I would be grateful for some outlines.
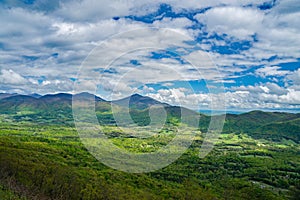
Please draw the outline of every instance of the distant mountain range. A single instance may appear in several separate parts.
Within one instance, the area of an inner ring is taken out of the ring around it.
[[[128,97],[110,102],[92,94],[86,93],[82,93],[74,95],[65,93],[41,95],[36,94],[26,95],[0,93],[0,114],[5,114],[13,117],[14,120],[21,121],[28,121],[40,123],[60,123],[64,124],[73,123],[72,108],[72,101],[73,95],[82,99],[86,99],[95,98],[95,102],[96,112],[100,122],[107,124],[114,123],[114,119],[111,110],[111,104],[118,106],[121,113],[123,108],[129,106],[132,117],[134,121],[141,125],[149,123],[149,108],[152,106],[163,106],[170,117],[180,118],[182,109],[191,116],[200,115],[200,122],[199,126],[202,131],[205,131],[209,125],[210,117],[188,109],[163,103],[149,97],[143,96],[138,94],[134,94]],[[257,138],[265,138],[275,140],[290,139],[296,142],[300,142],[300,113],[271,112],[255,111],[241,114],[227,114],[223,132],[226,133],[246,133]]]

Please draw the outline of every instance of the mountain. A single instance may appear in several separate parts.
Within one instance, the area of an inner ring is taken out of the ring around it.
[[[78,94],[72,95],[75,97],[80,100],[86,100],[95,99],[95,101],[100,102],[107,102],[107,101],[95,95],[91,94],[87,92],[83,92]]]
[[[40,98],[42,95],[36,93],[32,93],[32,94],[27,95],[35,98]]]
[[[250,112],[236,115],[234,114],[227,114],[226,117],[226,122],[233,128],[242,128],[244,131],[248,130],[252,130],[255,126],[256,127],[267,124],[277,122],[284,121],[292,119],[299,117],[297,114],[280,112],[265,112],[257,110]]]
[[[233,118],[237,118],[240,120],[248,121],[252,123],[261,124],[267,123],[279,120],[288,118],[293,117],[296,115],[291,113],[277,112],[266,112],[258,110],[254,110],[249,112],[236,115],[227,115],[227,119]]]
[[[202,132],[206,131],[209,125],[210,117],[182,107],[169,105],[148,97],[137,94],[118,100],[110,102],[89,93],[82,93],[73,95],[65,93],[58,94],[50,94],[35,98],[30,95],[4,94],[0,94],[0,114],[7,114],[13,117],[13,119],[18,121],[27,120],[34,122],[61,123],[73,123],[72,106],[72,97],[81,100],[95,99],[95,107],[97,116],[100,123],[105,124],[113,124],[115,123],[113,114],[111,110],[111,102],[116,106],[116,112],[125,112],[129,104],[129,111],[132,119],[139,125],[146,125],[150,123],[149,107],[164,106],[169,120],[174,119],[180,119],[183,112],[188,119],[193,119],[200,116],[200,121],[199,126]],[[235,134],[245,133],[255,138],[261,138],[279,141],[284,138],[300,142],[300,113],[296,114],[292,113],[276,112],[264,112],[259,110],[241,114],[227,114],[224,126],[223,133],[237,133]]]
[[[6,98],[17,95],[19,94],[14,94],[4,93],[0,93],[0,100]]]
[[[276,122],[263,125],[257,128],[252,132],[252,136],[258,138],[256,137],[260,137],[269,138],[277,141],[281,141],[284,138],[288,140],[292,140],[298,142],[300,142],[300,118],[297,118],[299,119],[284,121]]]
[[[250,111],[252,112],[240,114],[239,115],[229,114],[226,115],[226,122],[224,126],[223,133],[246,133],[256,138],[265,138],[275,140],[281,140],[282,138],[289,139],[296,141],[300,141],[300,114],[277,112]]]
[[[38,99],[48,102],[63,101],[72,101],[72,94],[64,93],[59,93],[57,94],[48,94],[41,97]]]
[[[7,95],[8,97],[0,99],[0,114],[7,114],[12,115],[14,119],[18,121],[27,120],[35,122],[39,122],[60,123],[73,122],[72,109],[72,101],[73,95],[65,93],[59,93],[57,94],[49,94],[36,98],[31,95]],[[97,102],[105,101],[99,97],[86,93],[81,93],[76,95],[81,98],[85,98],[89,97],[94,96]]]
[[[0,103],[0,113],[9,113],[11,114],[25,110],[31,110],[32,112],[41,111],[39,112],[56,111],[60,111],[60,112],[68,110],[70,111],[72,106],[72,100],[73,96],[78,97],[81,99],[85,100],[88,98],[94,97],[97,102],[106,102],[106,101],[94,95],[87,93],[82,93],[74,95],[66,93],[60,93],[56,94],[49,94],[42,96],[38,96],[37,94],[31,95],[4,94],[1,94]]]
[[[42,108],[47,108],[43,106],[45,105],[43,104],[39,104],[37,99],[33,97],[24,95],[13,95],[15,96],[10,96],[6,98],[1,99],[0,102],[0,113],[11,114],[23,111],[35,111]]]
[[[112,103],[113,103],[120,106],[127,107],[128,107],[129,104],[129,108],[141,110],[146,109],[152,106],[157,105],[167,107],[165,106],[170,106],[169,104],[163,103],[146,96],[143,96],[138,94],[134,94],[130,96],[119,100],[112,101]]]
[[[198,112],[188,109],[184,107],[177,106],[173,106],[169,104],[158,101],[150,97],[144,96],[138,94],[134,94],[130,96],[113,102],[111,102],[122,107],[128,107],[129,104],[129,110],[131,117],[137,124],[142,126],[150,123],[149,109],[150,107],[154,110],[152,111],[156,113],[155,109],[162,109],[159,107],[164,107],[167,115],[167,124],[176,118],[179,122],[183,114],[184,116],[185,123],[194,122],[196,117],[196,121],[200,117],[201,120],[199,126],[204,130],[207,126],[209,117],[203,115]],[[157,110],[158,114],[160,112]]]

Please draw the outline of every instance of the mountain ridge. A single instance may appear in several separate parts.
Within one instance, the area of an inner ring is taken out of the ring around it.
[[[131,109],[131,104],[142,104],[133,106],[133,108],[140,109],[145,109],[153,105],[160,105],[166,107],[170,106],[177,107],[167,103],[161,102],[157,100],[150,97],[141,95],[136,93],[134,94],[120,99],[109,101],[94,94],[86,92],[82,92],[76,94],[64,93],[60,93],[46,94],[42,95],[35,93],[29,94],[5,93],[0,93],[0,104],[3,100],[7,99],[19,99],[19,98],[23,99],[27,97],[29,98],[50,101],[50,99],[58,101],[58,100],[71,101],[73,97],[79,97],[84,100],[89,98],[94,97],[96,101],[101,101],[111,103],[118,105],[127,106],[128,101]],[[274,114],[278,113],[279,114],[290,114],[291,117],[295,116],[295,115],[300,117],[300,113],[289,112],[283,111],[282,112],[276,111],[251,110],[236,114],[234,113],[225,113],[228,118],[239,116],[245,116],[250,115],[255,117],[257,113],[261,114],[265,113]],[[194,111],[206,115],[200,111]],[[14,100],[17,101],[19,100]]]
[[[47,123],[73,124],[72,101],[73,97],[78,97],[83,100],[95,98],[95,112],[101,124],[115,124],[114,117],[111,108],[111,104],[117,105],[119,112],[125,112],[129,104],[129,112],[134,121],[140,125],[146,125],[150,122],[149,113],[150,107],[154,106],[163,106],[170,118],[180,119],[183,112],[190,117],[200,117],[199,127],[202,132],[206,132],[210,122],[210,116],[204,115],[199,112],[182,107],[170,105],[156,100],[149,97],[136,94],[130,96],[119,100],[111,101],[107,101],[95,95],[88,93],[71,94],[65,93],[60,93],[56,94],[50,94],[44,95],[38,98],[26,95],[6,95],[6,98],[0,99],[0,114],[10,115],[14,120],[21,121],[28,120],[39,123],[47,121]],[[283,138],[293,140],[299,143],[300,139],[300,113],[272,112],[268,112],[257,110],[239,114],[227,114],[224,126],[222,133],[235,133],[237,134],[246,133],[255,138],[269,138],[273,140],[279,140]]]

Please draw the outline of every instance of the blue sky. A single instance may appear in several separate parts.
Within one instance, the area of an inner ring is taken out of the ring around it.
[[[85,69],[85,77],[79,90],[95,92],[105,98],[120,98],[136,92],[176,105],[182,105],[192,108],[209,108],[213,101],[225,101],[227,109],[241,110],[264,109],[290,110],[300,110],[300,5],[297,0],[247,0],[243,1],[231,0],[192,0],[188,1],[170,0],[163,1],[155,0],[136,1],[130,0],[68,0],[64,1],[28,0],[21,1],[11,0],[0,0],[0,79],[0,92],[29,94],[27,93],[41,93],[74,92],[74,83],[79,80],[80,69]],[[89,56],[92,50],[102,45],[102,41],[106,42],[106,51],[98,50],[99,55]],[[114,59],[108,67],[108,58]]]

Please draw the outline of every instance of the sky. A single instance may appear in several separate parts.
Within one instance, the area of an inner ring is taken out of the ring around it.
[[[204,109],[213,107],[212,105],[223,105],[230,110],[252,110],[256,109],[300,111],[300,7],[299,0],[191,0],[187,1],[173,0],[145,0],[141,1],[125,0],[22,0],[0,0],[0,92],[25,94],[36,93],[42,94],[64,92],[74,93],[84,91],[94,92],[105,99],[118,99],[134,93],[139,93],[175,105],[181,105],[195,109]]]

